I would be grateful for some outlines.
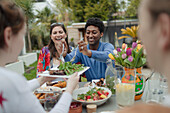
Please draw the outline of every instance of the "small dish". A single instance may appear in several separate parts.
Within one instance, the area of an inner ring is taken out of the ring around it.
[[[82,104],[79,102],[72,102],[70,106],[70,108],[69,113],[82,113]]]
[[[87,105],[88,104],[96,104],[97,106],[103,104],[110,98],[112,94],[110,90],[108,88],[102,87],[96,87],[99,88],[104,89],[106,91],[110,93],[108,94],[107,98],[101,100],[91,101],[81,101],[77,99],[79,93],[80,94],[84,93],[84,94],[90,90],[92,88],[88,87],[83,87],[78,89],[77,89],[73,91],[73,100],[78,101],[76,102],[81,102],[83,106]]]
[[[45,95],[48,94],[55,94],[56,98],[57,99],[61,97],[59,96],[63,93],[62,92],[61,88],[57,87],[49,86],[45,86],[47,87],[41,87],[35,90],[34,93],[36,96],[38,100],[39,98],[40,103],[43,104],[44,104],[45,100]]]

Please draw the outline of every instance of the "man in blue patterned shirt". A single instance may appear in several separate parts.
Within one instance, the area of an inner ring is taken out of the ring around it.
[[[73,63],[82,62],[80,63],[85,65],[83,66],[87,66],[91,68],[87,71],[85,73],[86,76],[88,81],[92,81],[90,80],[95,79],[105,78],[105,71],[107,66],[106,64],[106,60],[109,59],[108,55],[109,53],[113,53],[114,47],[112,44],[103,42],[100,42],[101,37],[103,36],[104,30],[104,25],[102,21],[100,19],[96,18],[91,18],[87,20],[85,27],[85,35],[87,39],[88,43],[88,44],[82,40],[78,42],[79,48],[80,49],[74,49],[71,53],[66,55],[65,58],[65,60],[66,62],[71,60],[72,59],[74,55],[76,50],[77,50],[76,57]]]

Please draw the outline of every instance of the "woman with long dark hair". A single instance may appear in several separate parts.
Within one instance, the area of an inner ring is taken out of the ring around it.
[[[51,68],[59,66],[60,64],[61,59],[59,59],[63,49],[63,42],[65,46],[64,48],[64,52],[63,55],[64,55],[71,52],[69,48],[67,34],[67,32],[64,26],[64,24],[57,23],[53,23],[52,25],[51,23],[50,34],[50,40],[48,46],[43,47],[41,51],[40,52],[37,68],[37,72],[42,72]]]

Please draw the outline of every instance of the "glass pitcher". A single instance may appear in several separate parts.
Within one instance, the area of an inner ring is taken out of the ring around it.
[[[123,70],[125,69],[118,67],[120,68],[116,68],[117,73],[116,86],[116,101],[118,106],[122,107],[126,106],[130,106],[134,104],[135,93],[135,89],[136,73],[135,69]]]
[[[106,86],[111,90],[112,94],[115,94],[115,86],[116,72],[115,68],[113,68],[113,64],[111,59],[108,59],[106,63],[107,64],[106,73],[105,71],[105,76]]]

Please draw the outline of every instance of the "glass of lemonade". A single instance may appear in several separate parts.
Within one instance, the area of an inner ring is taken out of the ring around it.
[[[116,67],[117,73],[116,88],[116,100],[117,104],[119,107],[130,106],[134,104],[135,92],[135,85],[136,77],[136,73],[135,69],[127,69],[129,70],[122,68],[123,69],[117,68]]]

